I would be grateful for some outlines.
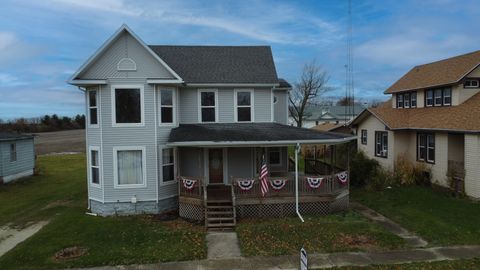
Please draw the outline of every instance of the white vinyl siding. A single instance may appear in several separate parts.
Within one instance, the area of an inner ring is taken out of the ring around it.
[[[17,148],[16,143],[10,143],[10,162],[14,162],[17,161]]]

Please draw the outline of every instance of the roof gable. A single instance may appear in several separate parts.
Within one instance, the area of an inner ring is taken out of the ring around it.
[[[474,52],[446,59],[414,67],[385,91],[384,93],[388,94],[405,91],[438,86],[454,84],[457,83],[473,70],[480,64],[480,50]]]
[[[75,85],[78,80],[100,80],[109,78],[126,77],[140,77],[171,80],[177,82],[183,82],[182,78],[157,55],[126,25],[122,25],[81,67],[73,75],[68,82]]]

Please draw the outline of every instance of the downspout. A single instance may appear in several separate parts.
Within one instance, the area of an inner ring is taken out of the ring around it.
[[[300,145],[298,142],[295,147],[295,196],[296,200],[295,202],[296,212],[302,223],[305,221],[299,211],[299,193],[298,188],[299,190],[298,177],[298,153],[300,150]]]
[[[88,140],[88,130],[87,132],[88,125],[87,121],[88,121],[87,117],[88,113],[88,106],[87,108],[88,97],[86,94],[86,89],[87,88],[78,86],[78,90],[82,91],[84,93],[85,97],[85,99],[84,97],[86,107],[85,112],[85,128],[86,152],[87,167],[89,166],[88,161],[89,156],[88,145],[89,145]],[[90,184],[89,179],[87,174],[87,209],[90,210],[91,210],[90,196]]]

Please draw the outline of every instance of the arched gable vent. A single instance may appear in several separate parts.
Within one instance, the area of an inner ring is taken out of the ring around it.
[[[135,71],[136,69],[136,65],[135,61],[130,58],[124,58],[120,60],[117,65],[117,70],[120,71]]]

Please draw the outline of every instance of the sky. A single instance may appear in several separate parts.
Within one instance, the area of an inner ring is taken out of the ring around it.
[[[69,77],[125,22],[146,44],[211,45],[271,45],[278,75],[293,83],[297,81],[305,64],[315,60],[330,76],[329,84],[334,90],[329,95],[342,96],[345,88],[345,77],[347,25],[347,0],[312,1],[247,0],[237,1],[205,1],[181,0],[153,1],[102,0],[46,0],[38,1],[16,0],[1,0],[0,7],[0,119],[12,119],[20,117],[35,117],[47,114],[54,114],[71,116],[85,112],[83,95],[77,88],[66,83]],[[353,42],[353,62],[355,85],[355,96],[364,99],[387,99],[383,91],[392,84],[413,66],[473,51],[480,49],[480,37],[477,26],[480,15],[480,6],[477,1],[437,0],[406,0],[400,1],[352,0]]]

